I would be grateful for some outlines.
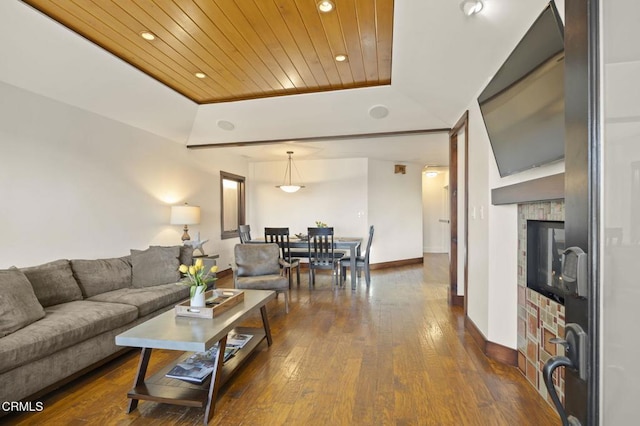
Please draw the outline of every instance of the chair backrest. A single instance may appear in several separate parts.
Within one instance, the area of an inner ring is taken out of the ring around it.
[[[291,256],[289,234],[289,228],[283,227],[264,227],[265,243],[274,243],[279,245],[281,254],[280,257],[291,264]]]
[[[332,266],[335,260],[334,255],[334,231],[333,227],[316,227],[312,228],[308,228],[308,239],[309,261],[310,267],[326,266],[330,265]]]
[[[365,261],[368,262],[370,251],[370,246],[371,248],[374,232],[374,227],[375,226],[371,225],[369,231],[369,237],[365,251],[364,256]]]
[[[240,243],[244,244],[251,240],[250,229],[250,225],[239,225],[239,229],[238,227],[239,233]]]
[[[277,244],[253,244],[239,244],[235,245],[234,250],[236,269],[237,276],[260,276],[265,275],[280,274],[279,253],[279,248]]]

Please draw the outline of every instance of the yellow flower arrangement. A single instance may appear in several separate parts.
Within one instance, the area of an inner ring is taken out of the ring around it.
[[[209,270],[205,272],[205,268],[202,259],[197,259],[194,265],[189,266],[181,264],[179,268],[180,272],[187,275],[186,279],[177,284],[190,286],[190,297],[193,298],[196,293],[197,287],[207,286],[211,282],[217,280],[216,274],[218,267],[213,265]]]

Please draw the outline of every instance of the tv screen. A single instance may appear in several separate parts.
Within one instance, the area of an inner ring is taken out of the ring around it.
[[[564,153],[564,39],[562,22],[552,1],[537,19],[478,98],[479,104],[499,171],[502,177],[563,159]]]

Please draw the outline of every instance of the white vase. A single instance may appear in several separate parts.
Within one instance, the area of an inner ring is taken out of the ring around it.
[[[205,300],[205,296],[206,286],[196,286],[195,289],[193,296],[190,300],[190,306],[193,307],[205,307],[206,305]]]

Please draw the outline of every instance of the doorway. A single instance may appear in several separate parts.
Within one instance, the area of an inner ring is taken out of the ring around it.
[[[467,313],[466,299],[468,278],[467,251],[468,229],[468,141],[468,111],[466,111],[451,130],[449,134],[449,189],[448,187],[450,210],[450,284],[449,301],[451,305],[464,306],[465,314]]]

